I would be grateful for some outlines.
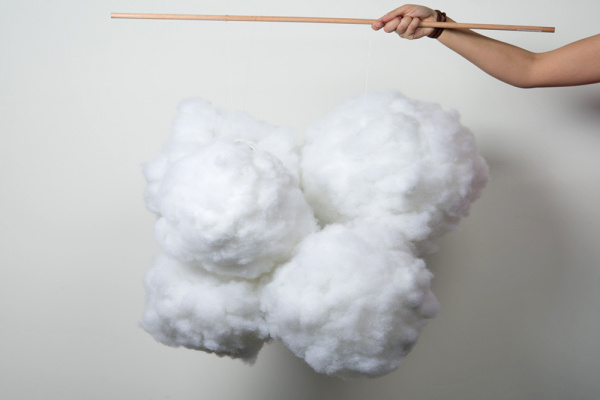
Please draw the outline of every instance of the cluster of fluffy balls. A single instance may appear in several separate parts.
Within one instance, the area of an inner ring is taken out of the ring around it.
[[[265,341],[279,340],[318,372],[342,377],[381,376],[394,370],[416,342],[425,321],[437,313],[439,305],[429,286],[432,277],[420,255],[433,249],[434,239],[454,228],[487,182],[487,166],[477,152],[473,134],[460,124],[457,113],[444,111],[439,105],[412,100],[396,92],[368,94],[345,102],[306,128],[304,144],[298,145],[294,131],[256,120],[245,113],[219,109],[198,98],[180,103],[172,135],[156,158],[143,167],[148,184],[145,193],[146,206],[158,216],[154,234],[164,253],[156,257],[145,279],[147,299],[141,326],[160,342],[172,346],[182,346],[253,362]]]

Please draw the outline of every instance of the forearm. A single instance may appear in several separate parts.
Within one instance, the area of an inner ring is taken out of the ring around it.
[[[465,58],[490,75],[506,83],[519,87],[527,88],[532,87],[565,86],[600,83],[600,34],[570,44],[554,50],[541,53],[536,53],[466,30],[445,29],[437,40]],[[388,13],[373,23],[373,29],[378,30],[383,29],[387,32],[395,32],[401,37],[407,39],[417,39],[432,34],[433,28],[420,28],[420,21],[435,21],[439,14],[430,8],[408,4],[400,7]]]
[[[444,45],[462,56],[490,75],[506,83],[519,87],[532,87],[537,85],[534,69],[537,56],[536,54],[518,47],[486,37],[469,30],[446,29],[438,39]]]

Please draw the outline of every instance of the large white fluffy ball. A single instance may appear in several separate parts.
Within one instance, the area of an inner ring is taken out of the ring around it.
[[[174,260],[164,255],[159,255],[145,277],[146,307],[141,323],[142,327],[158,341],[171,346],[183,346],[189,348],[242,359],[248,362],[254,361],[265,340],[269,337],[268,328],[260,311],[258,289],[257,283],[243,280],[223,279],[194,266]]]
[[[351,227],[335,224],[324,228],[321,232],[311,235],[299,246],[297,255],[287,264],[278,269],[272,281],[266,285],[262,298],[262,304],[272,336],[280,340],[318,372],[342,377],[379,376],[394,370],[415,343],[426,318],[434,317],[439,304],[430,290],[431,275],[422,260],[415,257],[403,242],[396,242],[386,229],[364,225]]]
[[[218,274],[250,278],[255,278],[271,270],[278,264],[288,260],[298,242],[306,235],[316,230],[314,219],[296,180],[276,157],[259,149],[253,149],[244,143],[218,141],[201,147],[169,165],[151,201],[159,217],[155,229],[156,239],[167,254],[181,261],[198,263],[204,269]]]
[[[302,185],[306,196],[321,224],[344,222],[359,218],[395,219],[395,223],[403,230],[410,241],[430,240],[454,227],[460,218],[467,215],[470,204],[476,199],[487,180],[487,166],[478,154],[472,133],[460,124],[458,113],[443,110],[439,105],[410,99],[397,92],[371,94],[344,102],[328,114],[311,124],[306,130],[306,142],[302,150],[301,168],[303,176]]]

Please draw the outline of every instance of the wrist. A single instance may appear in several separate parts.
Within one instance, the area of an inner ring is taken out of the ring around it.
[[[436,39],[441,35],[444,30],[444,28],[434,28],[434,29],[428,36],[429,38]],[[439,10],[435,10],[436,14],[436,22],[446,22],[447,18],[446,13],[442,12]]]

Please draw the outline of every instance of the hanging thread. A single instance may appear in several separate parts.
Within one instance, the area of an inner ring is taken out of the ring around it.
[[[365,80],[364,106],[366,112],[367,100],[367,95],[369,87],[369,76],[371,59],[372,47],[373,35],[374,31],[371,31],[370,36],[369,34],[368,48],[366,65]]]
[[[249,78],[253,59],[254,49],[254,44],[255,28],[256,24],[252,24],[250,42],[248,48],[250,52],[246,69],[246,79],[244,93],[243,108],[246,109],[248,97],[249,85]]]
[[[233,93],[233,73],[232,69],[233,61],[231,53],[231,34],[230,30],[228,26],[228,20],[225,23],[227,34],[226,39],[227,37],[227,58],[229,81],[230,106],[230,108],[234,108],[233,99],[234,98]]]

